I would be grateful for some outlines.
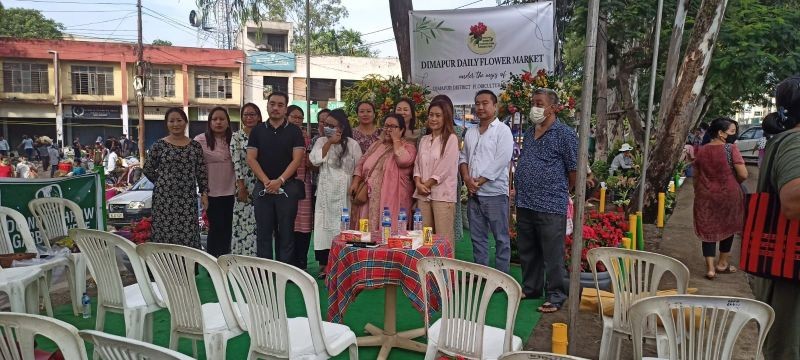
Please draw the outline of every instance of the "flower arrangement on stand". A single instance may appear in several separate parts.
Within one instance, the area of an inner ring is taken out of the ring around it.
[[[557,92],[560,102],[558,113],[558,117],[569,124],[574,122],[576,107],[576,99],[575,95],[579,89],[576,81],[566,78],[560,78],[541,69],[535,72],[530,69],[523,70],[521,74],[509,74],[508,80],[503,81],[501,85],[499,113],[500,118],[519,113],[525,118],[530,111],[533,92],[540,88],[547,88]]]
[[[369,75],[345,91],[342,97],[345,103],[344,109],[350,117],[351,123],[356,123],[357,119],[357,112],[356,105],[362,101],[368,101],[373,103],[376,108],[375,118],[378,122],[387,114],[393,111],[397,101],[402,98],[408,98],[414,101],[417,120],[420,124],[426,120],[428,101],[427,97],[430,93],[429,89],[423,85],[405,82],[400,77],[392,76],[386,78],[379,75]]]
[[[617,247],[621,246],[624,233],[629,230],[629,225],[623,213],[610,212],[604,213],[600,213],[596,211],[592,211],[588,213],[585,225],[583,227],[583,250],[581,256],[581,272],[587,272],[591,271],[587,258],[587,254],[590,249],[601,247]],[[573,242],[573,235],[567,235],[565,241],[565,262],[568,272],[571,268],[571,249]],[[602,264],[598,264],[598,271],[602,272],[607,270]]]
[[[131,229],[131,236],[130,240],[138,245],[150,241],[152,233],[152,219],[149,217],[145,217],[138,221],[139,222],[134,222]]]

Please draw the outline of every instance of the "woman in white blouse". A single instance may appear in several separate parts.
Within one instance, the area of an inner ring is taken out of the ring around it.
[[[331,112],[321,125],[322,129],[320,138],[315,142],[309,157],[311,163],[319,168],[319,178],[317,188],[317,198],[314,217],[314,243],[315,257],[320,265],[320,279],[325,277],[329,251],[333,238],[340,233],[342,208],[350,208],[348,191],[355,166],[363,154],[357,141],[352,138],[352,130],[344,110],[336,109]]]

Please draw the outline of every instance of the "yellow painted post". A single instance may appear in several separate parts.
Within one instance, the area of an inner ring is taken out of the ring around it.
[[[631,249],[635,250],[638,248],[636,247],[637,241],[637,225],[638,221],[637,219],[637,215],[633,214],[629,216],[629,227],[631,235]]]
[[[658,195],[658,204],[657,223],[657,227],[659,228],[663,228],[664,226],[665,214],[665,193],[661,192]]]
[[[551,352],[555,354],[567,355],[568,335],[568,328],[567,324],[563,323],[552,323],[552,333]]]
[[[605,213],[606,197],[606,189],[605,187],[601,187],[600,192],[600,199],[599,212],[601,213]]]
[[[675,193],[676,189],[676,185],[674,181],[670,181],[669,186],[669,192],[671,193]]]
[[[623,237],[622,239],[622,243],[624,248],[629,249],[631,248],[631,243],[632,243],[631,239],[627,237]]]

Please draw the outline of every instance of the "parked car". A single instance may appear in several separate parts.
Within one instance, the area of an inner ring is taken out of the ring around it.
[[[145,177],[143,175],[131,188],[111,198],[108,202],[108,224],[117,227],[128,225],[143,218],[151,215],[152,199],[154,184]]]
[[[758,142],[765,136],[761,126],[753,126],[741,133],[736,143],[742,155],[745,159],[747,161],[757,160],[759,156]]]

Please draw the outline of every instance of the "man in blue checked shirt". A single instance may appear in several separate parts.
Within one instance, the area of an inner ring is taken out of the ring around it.
[[[474,261],[479,264],[489,266],[488,252],[489,230],[493,233],[496,243],[495,266],[498,270],[508,273],[510,264],[509,207],[509,164],[512,157],[514,142],[511,129],[496,118],[497,96],[489,90],[480,90],[475,97],[475,109],[480,122],[479,126],[467,129],[459,161],[459,169],[470,196],[467,205],[467,213],[473,248]]]
[[[540,298],[545,288],[546,301],[538,310],[544,313],[551,313],[559,310],[567,298],[567,290],[563,280],[566,275],[564,255],[568,200],[569,191],[575,187],[577,163],[577,138],[575,131],[557,119],[559,100],[557,94],[551,89],[538,89],[534,93],[529,119],[532,125],[526,132],[515,175],[517,215],[518,246],[522,268],[523,282],[523,291],[525,298]]]

